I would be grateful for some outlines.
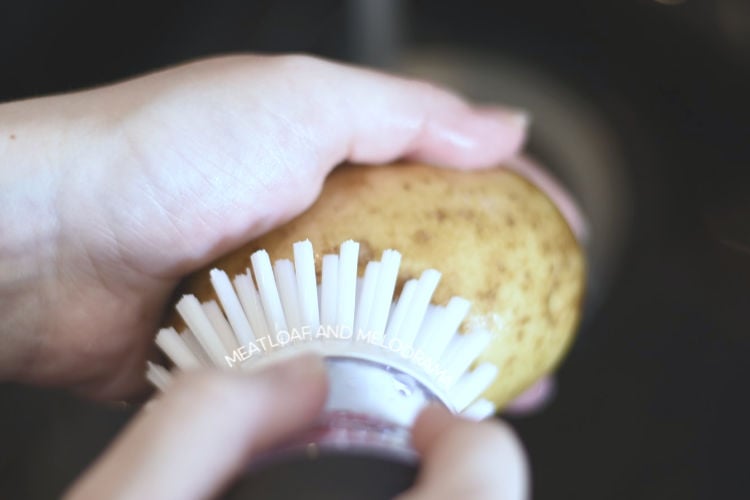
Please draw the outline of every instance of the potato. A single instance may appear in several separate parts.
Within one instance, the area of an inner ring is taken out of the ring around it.
[[[571,342],[580,317],[585,278],[584,260],[577,242],[560,213],[542,192],[521,177],[501,168],[483,171],[463,172],[415,164],[396,164],[385,166],[345,165],[330,175],[317,202],[303,214],[212,264],[233,276],[244,271],[249,265],[248,256],[257,249],[266,248],[273,260],[293,257],[292,244],[309,237],[315,250],[319,273],[321,254],[336,253],[343,240],[352,239],[360,242],[360,276],[368,260],[379,259],[383,250],[393,248],[403,254],[397,294],[403,281],[420,275],[426,268],[435,268],[444,274],[432,302],[444,304],[455,294],[472,301],[472,309],[463,326],[464,331],[477,325],[488,328],[496,335],[480,359],[494,362],[500,368],[500,375],[484,395],[501,407],[557,364]],[[201,271],[187,282],[186,290],[205,300],[213,297],[207,271]]]

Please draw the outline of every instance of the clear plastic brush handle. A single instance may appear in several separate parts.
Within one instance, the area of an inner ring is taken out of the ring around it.
[[[405,490],[413,483],[418,467],[418,458],[410,443],[412,423],[422,408],[432,403],[444,403],[436,395],[410,375],[387,365],[364,359],[341,357],[330,357],[326,359],[329,377],[329,395],[323,412],[313,427],[284,446],[254,462],[247,474],[235,484],[225,497],[230,499],[273,498],[295,498],[295,484],[305,484],[304,497],[308,499],[359,498],[366,492],[366,498],[390,498]]]

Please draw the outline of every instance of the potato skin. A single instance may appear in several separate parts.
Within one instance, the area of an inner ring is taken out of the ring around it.
[[[496,363],[501,373],[484,395],[501,407],[556,365],[573,339],[580,316],[585,280],[584,258],[575,237],[553,203],[537,188],[519,176],[501,168],[481,171],[464,172],[415,164],[394,164],[383,166],[345,165],[335,170],[326,181],[319,199],[303,214],[210,265],[225,270],[231,276],[245,271],[249,264],[248,255],[264,247],[273,259],[293,258],[292,243],[309,238],[314,246],[319,271],[321,254],[337,252],[341,242],[352,239],[360,242],[360,275],[367,260],[379,259],[383,250],[393,248],[403,253],[398,285],[431,267],[441,271],[443,275],[433,301],[443,305],[455,294],[472,301],[472,309],[462,328],[479,325],[489,328],[494,334],[493,342],[480,358]],[[194,274],[184,288],[205,301],[213,296],[207,270]]]

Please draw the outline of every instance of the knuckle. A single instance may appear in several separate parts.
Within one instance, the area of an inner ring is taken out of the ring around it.
[[[430,100],[440,100],[453,103],[455,105],[463,105],[464,101],[453,91],[445,87],[430,81],[415,79],[407,81],[415,94],[420,95],[424,98]]]
[[[292,71],[308,71],[322,66],[324,63],[321,59],[305,54],[295,53],[297,54],[287,54],[274,57],[276,61],[282,68]]]

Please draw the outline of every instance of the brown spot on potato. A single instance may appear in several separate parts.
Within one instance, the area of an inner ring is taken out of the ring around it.
[[[544,306],[544,311],[547,321],[553,326],[555,326],[557,322],[557,316],[552,309],[552,302],[554,298],[554,289],[547,293],[546,299],[544,303],[545,307]]]
[[[534,342],[534,350],[537,351],[541,350],[542,346],[543,348],[543,344],[544,338],[540,336],[536,338]]]
[[[466,220],[470,221],[475,219],[476,218],[476,214],[474,210],[470,208],[465,208],[457,211],[456,214],[460,217]]]
[[[491,287],[481,291],[479,294],[479,298],[482,300],[487,301],[495,301],[497,296],[497,289],[493,287]]]
[[[430,241],[430,237],[429,233],[422,229],[419,229],[413,233],[412,238],[413,241],[418,244],[424,244]]]
[[[361,269],[365,267],[368,262],[374,259],[374,251],[371,245],[366,239],[361,238],[358,240],[359,244],[359,254],[358,265]]]
[[[400,272],[397,278],[395,289],[395,296],[400,296],[402,290],[406,282],[412,279],[415,279],[415,276],[409,273]]]

